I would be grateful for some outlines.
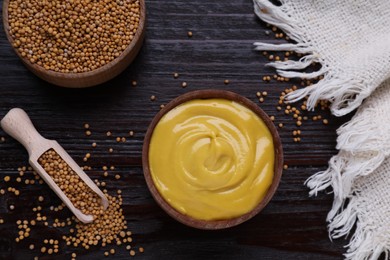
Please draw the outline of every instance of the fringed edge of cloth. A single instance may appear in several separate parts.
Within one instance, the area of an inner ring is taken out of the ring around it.
[[[281,0],[282,6],[276,6],[268,0],[254,0],[254,7],[255,13],[259,18],[268,23],[276,26],[284,31],[297,44],[273,44],[258,42],[254,42],[255,50],[272,51],[291,51],[307,55],[296,61],[280,61],[269,63],[268,65],[276,68],[279,75],[288,78],[297,78],[312,79],[323,75],[323,79],[312,85],[302,89],[297,90],[286,95],[287,102],[295,102],[307,96],[307,106],[308,110],[313,110],[319,100],[329,100],[331,103],[331,111],[336,116],[342,116],[356,109],[371,92],[369,85],[363,81],[359,81],[346,75],[340,75],[340,72],[333,71],[328,65],[326,61],[317,51],[305,34],[303,29],[291,14],[291,8]],[[320,63],[322,66],[320,70],[308,73],[297,71],[305,69],[314,62]]]

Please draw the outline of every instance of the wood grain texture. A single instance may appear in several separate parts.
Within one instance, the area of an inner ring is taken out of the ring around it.
[[[335,154],[336,134],[334,130],[349,118],[334,118],[324,111],[307,113],[310,117],[319,113],[329,118],[329,125],[309,120],[302,126],[302,143],[293,143],[291,132],[296,128],[294,120],[275,109],[281,91],[292,86],[292,82],[279,82],[263,83],[262,76],[275,74],[273,70],[264,66],[267,61],[261,53],[254,51],[252,43],[256,41],[276,42],[281,41],[265,34],[266,26],[254,16],[252,1],[246,0],[229,1],[224,0],[204,1],[168,0],[164,1],[146,0],[147,22],[145,42],[139,54],[131,65],[121,74],[107,83],[88,89],[66,89],[53,86],[38,78],[25,67],[13,51],[6,38],[4,31],[0,31],[0,115],[1,119],[12,107],[20,107],[27,111],[39,132],[46,138],[57,140],[80,165],[84,165],[83,158],[87,152],[91,152],[91,159],[86,163],[93,168],[86,173],[93,179],[102,179],[102,165],[115,165],[116,169],[106,180],[108,190],[112,192],[119,187],[123,190],[124,212],[130,229],[134,234],[134,247],[143,246],[146,253],[136,255],[140,259],[341,259],[346,240],[331,242],[328,237],[325,219],[332,202],[332,195],[319,194],[317,198],[308,198],[308,190],[303,184],[308,177],[318,171],[324,170],[330,157]],[[258,215],[247,222],[227,230],[213,231],[203,231],[187,227],[168,216],[154,201],[147,188],[142,171],[142,143],[148,126],[160,107],[179,95],[190,91],[210,88],[230,90],[246,97],[257,103],[267,114],[276,116],[276,123],[284,123],[284,127],[279,130],[283,145],[285,162],[290,168],[284,171],[278,190],[268,206]],[[24,185],[16,182],[4,183],[3,176],[8,175],[14,179],[18,174],[17,167],[28,164],[27,153],[21,145],[0,131],[0,136],[6,136],[6,141],[0,144],[0,189],[11,185],[22,191],[19,197],[8,194],[0,196],[0,218],[5,218],[5,224],[0,225],[0,259],[29,259],[38,254],[27,249],[30,243],[39,243],[44,235],[61,238],[61,232],[54,227],[43,227],[31,233],[31,237],[20,243],[13,242],[17,232],[15,221],[20,218],[32,218],[31,208],[39,204],[48,212],[47,208],[60,202],[49,187],[37,185]],[[61,243],[61,252],[56,259],[69,259],[70,252],[76,252],[80,259],[102,258],[104,249],[97,248],[87,251],[67,247]],[[267,91],[268,95],[264,103],[258,103],[256,96],[256,91]],[[113,258],[122,259],[128,258],[128,253],[119,248]],[[84,134],[83,123],[90,123],[92,133],[89,137]],[[126,143],[118,143],[114,140],[118,136],[127,138]],[[42,204],[37,201],[39,194],[46,198]],[[17,207],[12,211],[8,211],[8,206],[14,203]],[[172,77],[174,71],[181,75],[177,80]],[[132,79],[137,81],[137,87],[130,86]],[[123,176],[118,180],[114,179],[115,172]],[[109,138],[104,134],[112,130],[113,136]],[[183,81],[188,83],[187,89],[180,86]],[[156,101],[150,101],[150,95],[156,95]],[[92,150],[91,143],[96,141],[97,147]],[[134,131],[134,137],[127,136],[130,130]],[[187,31],[193,31],[193,36],[188,38]],[[230,79],[230,84],[224,85],[224,79]],[[114,153],[107,153],[110,146],[114,149]]]

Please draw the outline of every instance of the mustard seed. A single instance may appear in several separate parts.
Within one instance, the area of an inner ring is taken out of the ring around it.
[[[134,250],[130,250],[129,254],[131,255],[129,256],[135,256],[135,254],[136,254]]]
[[[110,1],[106,2],[94,1],[70,1],[59,4],[50,2],[39,2],[31,0],[21,1],[11,0],[8,8],[10,28],[9,32],[13,40],[13,45],[18,52],[29,61],[47,70],[65,73],[78,73],[87,72],[103,66],[111,62],[122,53],[135,37],[140,21],[140,0],[124,1]]]
[[[144,248],[142,247],[140,247],[139,250],[140,253],[143,253],[144,252]]]
[[[0,142],[3,143],[5,142],[5,137],[0,137]]]
[[[188,37],[192,37],[193,35],[194,34],[190,31],[187,32]]]
[[[85,134],[88,136],[92,135],[91,134],[91,132],[92,131],[89,130],[85,131]]]
[[[183,87],[181,88],[186,88],[187,86],[187,82],[182,82],[181,86]]]
[[[227,85],[231,82],[227,79],[225,79],[224,82],[225,85]]]
[[[53,149],[50,149],[41,156],[38,160],[38,162],[69,199],[75,207],[85,214],[90,214],[95,215],[102,210],[102,206],[100,202],[100,199],[97,194],[92,191],[81,179]],[[40,219],[43,221],[46,221],[46,216],[42,216]],[[89,202],[87,207],[86,202],[87,201]]]
[[[109,130],[106,134],[107,137],[111,136],[112,134]]]
[[[173,76],[176,80],[179,76],[179,74],[178,73],[174,73]]]
[[[9,182],[11,178],[9,177],[11,176],[5,176],[4,179],[5,182]]]
[[[109,153],[112,153],[113,152],[113,148],[109,148]]]
[[[95,141],[93,144],[92,142],[92,147],[95,147],[93,148],[97,147],[97,143]]]
[[[85,129],[89,129],[89,127],[90,127],[88,123],[85,123],[84,126]]]
[[[135,80],[132,81],[132,86],[135,87],[137,86],[137,81]]]
[[[156,96],[154,95],[153,94],[150,98],[151,101],[155,101],[156,100]]]
[[[286,164],[284,164],[283,167],[284,170],[287,170],[288,169],[288,165]]]
[[[330,122],[326,119],[323,119],[323,124],[326,125]]]
[[[129,131],[129,136],[134,136],[134,132],[133,131]]]

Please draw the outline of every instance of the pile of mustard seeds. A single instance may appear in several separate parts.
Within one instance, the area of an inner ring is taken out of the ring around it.
[[[25,209],[29,212],[25,217],[15,215],[16,219],[11,221],[17,226],[17,234],[14,241],[29,250],[35,255],[34,260],[49,256],[54,257],[63,254],[65,249],[69,254],[69,259],[76,259],[80,249],[87,250],[102,249],[102,258],[125,251],[129,257],[145,252],[143,247],[133,245],[133,235],[128,226],[122,208],[122,190],[118,189],[113,193],[105,189],[107,181],[95,179],[96,184],[102,191],[109,201],[108,209],[103,210],[98,196],[92,191],[54,150],[50,149],[39,158],[38,162],[76,207],[86,214],[94,215],[94,222],[87,224],[83,223],[73,216],[64,203],[57,205],[46,204],[52,200],[41,193],[28,199],[34,201],[34,207]],[[23,199],[25,188],[31,185],[42,185],[42,189],[49,189],[37,173],[30,167],[23,166],[18,168],[19,174],[15,176],[6,175],[0,179],[0,196],[10,197]],[[103,178],[111,177],[113,182],[120,179],[120,175],[116,173],[113,165],[101,167]],[[57,237],[50,232],[38,239],[35,232],[46,228],[59,230],[61,235]],[[116,143],[116,138],[109,132],[103,134],[113,143]],[[85,134],[89,138],[93,138],[93,133],[88,123],[84,125],[84,129],[90,130],[90,134]],[[0,225],[10,224],[6,217],[0,215]],[[85,154],[91,154],[98,145],[96,141],[92,141],[91,150]],[[10,211],[18,210],[18,203],[8,206]],[[127,135],[131,138],[135,135],[134,131],[129,131],[121,136]],[[83,165],[83,170],[87,171],[93,170],[91,166]],[[124,143],[121,138],[120,143]]]
[[[13,40],[13,46],[19,53],[23,57],[32,63],[40,66],[47,70],[65,73],[78,73],[92,71],[112,61],[122,53],[134,38],[140,21],[140,5],[139,0],[59,0],[50,1],[46,0],[10,0],[8,10],[9,32]]]

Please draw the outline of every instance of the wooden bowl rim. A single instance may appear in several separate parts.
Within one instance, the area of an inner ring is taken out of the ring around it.
[[[133,39],[127,47],[122,51],[120,55],[110,62],[98,68],[91,71],[78,73],[71,72],[67,73],[53,71],[44,69],[42,66],[32,63],[27,59],[21,56],[21,54],[17,51],[13,45],[14,41],[9,32],[10,27],[9,23],[8,12],[9,0],[4,0],[3,5],[3,27],[7,38],[12,48],[27,67],[31,66],[33,68],[38,71],[51,77],[67,79],[80,78],[91,77],[97,75],[106,71],[112,67],[116,65],[127,57],[135,47],[139,40],[143,40],[142,39],[146,18],[146,11],[145,0],[140,0],[140,18],[138,27]]]
[[[157,114],[153,119],[148,128],[144,140],[142,155],[142,160],[144,176],[148,187],[155,200],[166,213],[178,221],[184,224],[195,228],[207,230],[214,230],[232,227],[242,223],[257,215],[269,202],[272,198],[276,191],[282,175],[283,165],[283,152],[281,140],[277,130],[273,123],[265,112],[258,106],[250,100],[240,95],[230,91],[209,89],[207,90],[199,90],[186,93],[174,99],[170,102],[161,110]],[[264,122],[271,133],[273,138],[275,152],[274,171],[274,177],[271,185],[262,201],[251,211],[241,216],[230,219],[222,220],[216,220],[208,221],[196,219],[181,213],[172,207],[157,190],[152,179],[149,166],[149,148],[151,137],[156,126],[163,116],[168,112],[177,106],[188,101],[196,99],[210,99],[212,98],[220,98],[234,101],[248,108],[260,117]]]

